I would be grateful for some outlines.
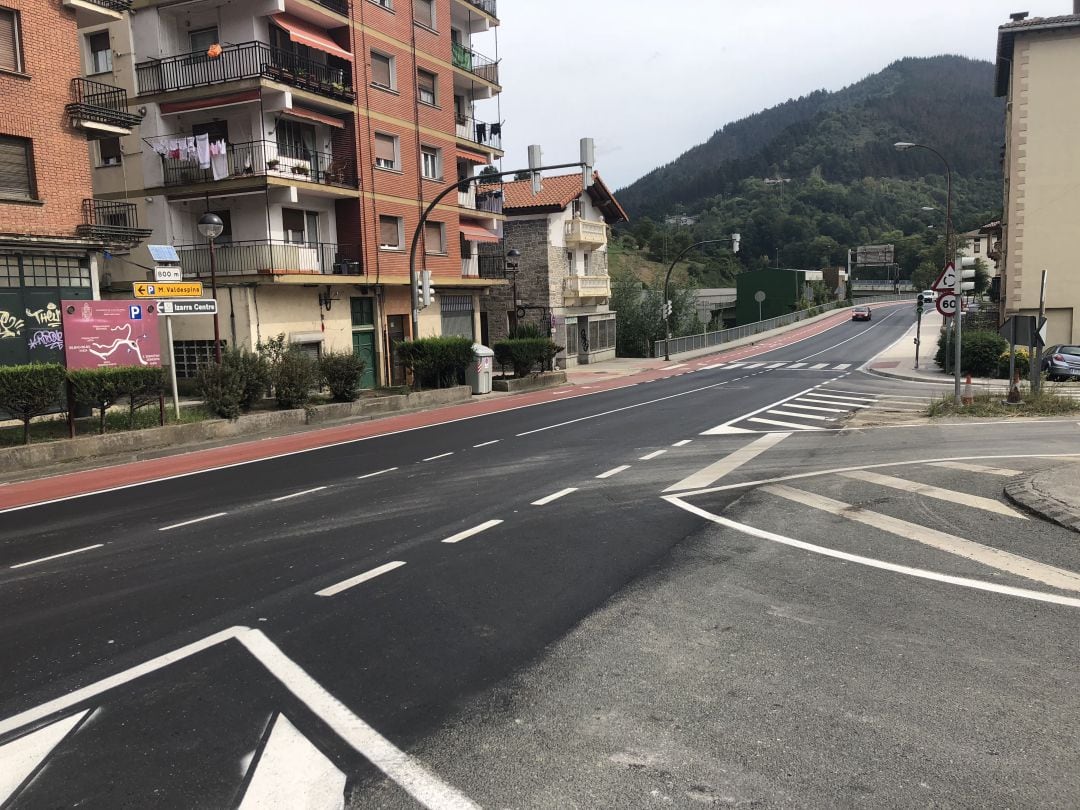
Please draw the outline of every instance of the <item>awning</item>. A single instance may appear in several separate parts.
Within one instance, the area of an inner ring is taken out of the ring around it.
[[[308,46],[351,62],[353,61],[353,55],[335,43],[324,33],[305,21],[286,13],[270,15],[274,22],[286,30],[291,40]]]
[[[466,150],[458,149],[457,152],[458,157],[475,163],[486,164],[490,163],[490,158],[486,156],[480,155]]]
[[[462,221],[460,224],[460,231],[465,240],[475,242],[497,242],[501,241],[501,237],[497,234],[482,227],[477,225],[472,225]]]
[[[260,90],[256,89],[234,94],[181,102],[166,102],[159,105],[160,112],[164,114],[177,113],[244,103],[257,100],[260,96]]]
[[[341,119],[334,116],[318,112],[295,104],[293,107],[282,111],[282,116],[321,123],[335,128],[344,129],[345,125]]]

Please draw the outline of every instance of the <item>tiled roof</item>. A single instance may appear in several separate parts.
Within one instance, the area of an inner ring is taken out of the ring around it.
[[[1068,27],[1074,25],[1080,25],[1080,14],[1072,14],[1070,15],[1062,15],[1051,17],[1030,17],[1023,20],[1007,23],[1001,26],[999,30],[1011,30],[1028,28],[1049,27]]]
[[[542,191],[534,196],[532,192],[532,184],[530,180],[508,182],[504,186],[504,209],[514,209],[548,207],[564,208],[583,193],[581,172],[570,175],[551,176],[542,178]]]
[[[1014,42],[1016,35],[1049,31],[1080,28],[1080,13],[1053,17],[1034,17],[1007,23],[1000,26],[998,30],[998,43],[995,80],[995,92],[998,97],[1007,95],[1012,68]]]

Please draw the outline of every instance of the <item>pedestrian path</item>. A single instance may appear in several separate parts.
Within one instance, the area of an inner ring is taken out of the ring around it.
[[[834,363],[820,362],[816,363],[806,362],[755,360],[707,364],[696,367],[698,371],[717,370],[770,370],[782,369],[792,371],[847,371],[853,367],[855,363]]]

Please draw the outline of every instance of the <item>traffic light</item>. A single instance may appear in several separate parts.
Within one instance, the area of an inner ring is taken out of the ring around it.
[[[960,274],[961,288],[962,292],[974,291],[975,287],[975,267],[977,259],[973,257],[964,257],[960,259],[958,270]]]
[[[732,233],[731,235],[732,249],[733,253],[738,254],[740,249],[741,235],[740,233]]]
[[[421,272],[421,288],[420,293],[421,308],[426,307],[431,305],[432,301],[432,286],[431,282],[432,274],[428,269]]]
[[[672,301],[668,300],[664,302],[663,309],[663,316],[666,318],[672,316],[673,308]]]

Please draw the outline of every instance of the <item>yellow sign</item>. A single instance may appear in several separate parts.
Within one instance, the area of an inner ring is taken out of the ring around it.
[[[199,282],[164,283],[138,282],[133,285],[134,294],[136,298],[172,298],[176,297],[187,298],[201,298],[203,294],[203,284]]]

